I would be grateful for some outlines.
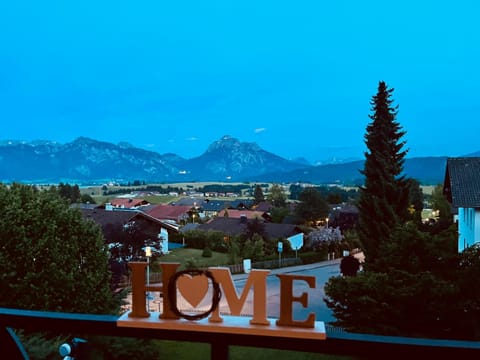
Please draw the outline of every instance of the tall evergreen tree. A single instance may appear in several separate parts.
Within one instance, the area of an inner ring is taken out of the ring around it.
[[[394,106],[392,98],[393,88],[388,88],[384,81],[380,81],[378,87],[378,92],[372,99],[371,103],[372,107],[371,122],[366,129],[365,142],[368,149],[365,153],[366,161],[362,172],[365,176],[365,184],[360,190],[360,197],[358,205],[360,213],[359,222],[359,237],[364,247],[367,264],[370,269],[375,269],[375,264],[381,254],[379,252],[380,244],[387,242],[396,225],[404,223],[408,218],[409,194],[407,182],[402,175],[406,152],[403,148],[406,142],[401,140],[405,133],[396,119],[398,106]]]
[[[254,204],[259,204],[259,203],[264,201],[265,200],[264,195],[262,189],[260,185],[256,185],[254,192]]]

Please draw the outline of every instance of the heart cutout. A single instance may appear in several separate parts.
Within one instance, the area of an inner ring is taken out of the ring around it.
[[[184,299],[193,307],[197,307],[204,298],[208,291],[209,285],[208,278],[204,275],[197,275],[192,277],[191,275],[186,274],[181,276],[177,279],[177,287]]]

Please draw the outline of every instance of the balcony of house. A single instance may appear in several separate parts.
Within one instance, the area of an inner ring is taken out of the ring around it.
[[[238,333],[223,329],[221,326],[211,328],[198,326],[137,327],[119,326],[120,317],[109,315],[96,315],[38,311],[0,308],[0,349],[3,359],[29,359],[15,332],[17,330],[66,334],[72,337],[83,337],[92,335],[180,341],[210,344],[210,359],[228,359],[230,355],[238,346],[243,347],[266,348],[323,354],[349,356],[360,359],[435,358],[480,358],[480,342],[380,336],[374,335],[348,333],[338,329],[326,327],[325,337],[307,336],[286,336],[281,332],[268,335],[260,335],[254,331],[243,331]],[[170,324],[175,324],[176,320],[172,320]]]

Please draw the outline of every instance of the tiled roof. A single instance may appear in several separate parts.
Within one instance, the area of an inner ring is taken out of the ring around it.
[[[108,227],[119,227],[124,225],[130,222],[135,218],[140,217],[158,225],[168,230],[178,232],[178,230],[175,226],[161,221],[151,216],[140,211],[134,210],[107,210],[99,208],[94,209],[80,209],[81,212],[84,218],[92,220],[101,226],[104,231]]]
[[[148,204],[147,200],[135,198],[115,198],[110,201],[110,203],[115,207],[128,208],[132,208]]]
[[[473,208],[480,208],[480,157],[466,157],[464,158],[451,158],[447,159],[446,175],[444,185],[444,192],[447,197],[454,207]]]
[[[229,218],[235,218],[239,219],[243,216],[245,216],[249,219],[260,218],[262,218],[263,213],[262,211],[242,210],[230,209],[226,210]],[[225,213],[225,209],[223,210],[218,213],[218,217],[224,217]]]
[[[176,220],[183,215],[187,214],[188,211],[191,210],[191,206],[172,205],[168,205],[160,204],[148,210],[144,210],[147,214],[158,219],[163,219]]]
[[[122,226],[130,221],[134,217],[139,213],[135,211],[110,211],[103,209],[98,208],[96,209],[80,209],[85,219],[90,219],[97,223],[104,228],[108,225]]]

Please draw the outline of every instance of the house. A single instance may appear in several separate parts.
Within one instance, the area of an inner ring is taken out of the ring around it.
[[[206,217],[211,218],[218,216],[218,213],[222,210],[229,206],[229,202],[223,200],[219,200],[207,199],[201,204],[201,207]]]
[[[148,201],[145,200],[141,198],[115,198],[110,201],[110,203],[105,205],[107,206],[111,205],[112,207],[119,208],[136,209],[142,206],[149,205]]]
[[[447,200],[451,203],[452,207],[458,211],[456,218],[458,222],[458,252],[461,252],[468,247],[476,243],[480,242],[480,157],[467,157],[463,158],[448,158],[447,163],[443,190]]]
[[[247,210],[225,209],[223,210],[222,210],[218,213],[218,217],[227,217],[240,219],[243,215],[244,216],[248,219],[263,218],[264,212],[260,211]]]
[[[146,246],[153,246],[159,248],[163,252],[168,252],[168,233],[178,233],[178,229],[171,224],[159,220],[149,215],[137,210],[93,208],[80,208],[81,213],[85,219],[91,220],[101,227],[106,243],[111,245],[119,243],[119,239],[130,235],[131,240],[135,242],[133,247],[136,254],[130,254],[133,256],[139,256],[139,250]]]
[[[273,207],[271,203],[268,201],[262,201],[257,204],[252,206],[252,210],[260,211],[264,212],[268,212]]]
[[[245,232],[248,222],[255,221],[254,219],[247,219],[246,217],[238,218],[220,217],[220,216],[204,224],[202,224],[197,227],[198,230],[208,231],[210,230],[223,232],[225,235],[232,236],[240,235]],[[291,224],[264,223],[266,237],[271,240],[280,239],[286,239],[301,232],[298,226]]]
[[[192,207],[187,205],[169,205],[161,204],[153,206],[146,208],[141,209],[149,215],[159,220],[170,220],[174,221],[178,224],[185,222],[189,219],[189,213]]]

